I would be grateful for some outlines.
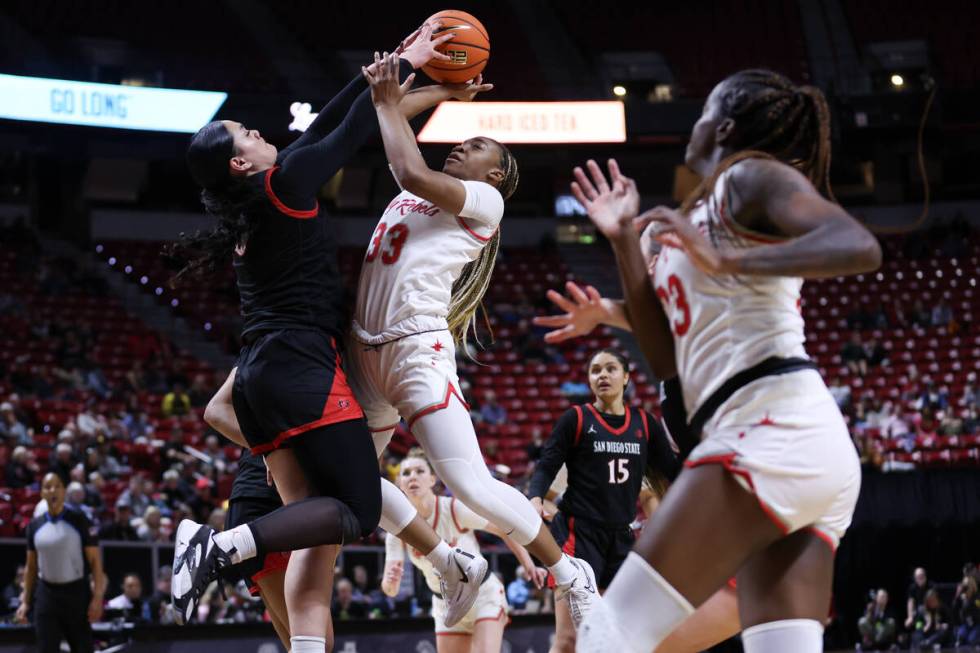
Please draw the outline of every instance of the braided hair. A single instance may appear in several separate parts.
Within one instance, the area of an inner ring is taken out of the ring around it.
[[[796,86],[784,75],[764,69],[751,69],[738,72],[725,79],[720,95],[721,116],[736,121],[730,145],[736,152],[722,161],[709,179],[703,180],[682,203],[681,210],[687,212],[710,194],[721,174],[737,162],[749,158],[765,158],[781,161],[796,168],[807,177],[816,188],[833,198],[829,183],[829,173],[831,157],[830,114],[825,96],[818,88],[808,85]]]
[[[476,259],[466,264],[452,287],[452,294],[447,318],[448,328],[457,343],[465,342],[468,333],[472,331],[478,344],[480,343],[477,333],[477,312],[482,309],[484,323],[490,333],[492,341],[492,331],[482,299],[488,289],[500,244],[500,227],[484,247]],[[519,173],[516,159],[507,147],[496,141],[492,141],[500,151],[500,167],[505,174],[497,186],[504,200],[509,199],[516,190],[519,180]]]
[[[217,225],[209,231],[198,231],[191,235],[181,234],[179,241],[165,248],[163,254],[169,266],[177,270],[169,281],[173,288],[187,279],[204,277],[229,263],[236,247],[244,248],[249,238],[259,226],[259,212],[255,210],[266,201],[260,187],[247,182],[246,177],[231,176],[228,162],[235,154],[234,139],[221,121],[213,121],[201,128],[192,138],[186,154],[187,164],[192,177],[201,188],[201,201],[207,212],[217,218]]]

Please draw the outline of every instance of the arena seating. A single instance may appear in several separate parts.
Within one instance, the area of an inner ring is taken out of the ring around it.
[[[974,237],[964,258],[946,258],[936,249],[917,261],[901,256],[901,238],[884,239],[885,262],[879,273],[805,284],[802,305],[808,326],[808,349],[827,379],[837,378],[850,386],[855,401],[868,395],[895,402],[910,419],[916,411],[910,399],[918,388],[908,377],[908,364],[948,388],[951,402],[961,396],[969,372],[980,372],[980,336],[973,331],[972,312],[977,300],[976,271],[980,265],[980,245]],[[495,341],[484,350],[477,350],[475,362],[460,357],[460,376],[469,386],[469,398],[478,404],[490,389],[509,413],[503,425],[476,425],[490,462],[508,465],[513,482],[521,480],[528,467],[527,446],[535,430],[545,435],[570,402],[559,387],[566,381],[584,382],[583,365],[591,350],[618,344],[609,328],[598,330],[588,338],[563,344],[539,361],[526,361],[521,348],[530,337],[538,342],[540,331],[530,333],[521,320],[548,307],[544,292],[574,277],[558,254],[508,248],[502,253],[487,299]],[[35,281],[17,270],[15,249],[0,246],[0,284],[27,307],[27,314],[0,316],[0,361],[8,368],[50,367],[57,362],[54,343],[30,338],[29,319],[56,321],[69,316],[74,324],[91,323],[97,338],[91,355],[111,382],[121,381],[135,357],[129,339],[160,338],[124,310],[118,299],[75,291],[51,297],[40,292]],[[847,318],[857,304],[869,309],[881,302],[888,308],[896,299],[908,309],[918,299],[929,308],[943,296],[953,308],[958,327],[912,327],[863,331],[863,338],[878,338],[888,353],[890,365],[872,368],[864,378],[850,374],[839,355],[849,332]],[[952,436],[921,434],[911,448],[872,429],[865,433],[881,447],[886,460],[931,467],[980,465],[980,435]],[[164,304],[179,300],[173,311],[190,319],[218,324],[220,315],[238,315],[237,300],[230,271],[217,282],[193,284],[175,293],[167,289],[159,298]],[[158,258],[162,243],[107,242],[97,246],[102,258],[120,270],[130,265],[129,279],[154,294],[169,274]],[[61,426],[73,418],[94,395],[82,392],[65,401],[30,400],[38,459],[45,462]],[[176,424],[183,429],[187,443],[199,444],[204,428],[199,411],[187,417],[164,419],[160,412],[161,396],[142,394],[138,400],[162,435]],[[151,444],[122,442],[117,444],[134,469],[156,475],[158,462]],[[24,525],[26,506],[36,501],[36,492],[1,490],[15,497],[10,509],[21,518],[10,521],[0,513],[0,532]],[[642,373],[635,373],[632,401],[656,412],[659,404],[656,386]],[[341,251],[342,271],[350,282],[356,279],[362,253],[355,248]],[[392,442],[392,451],[403,453],[415,440],[401,429]],[[95,410],[109,415],[124,410],[122,403],[95,399]],[[210,370],[203,363],[184,357],[187,374]],[[526,314],[522,317],[495,308],[521,303]],[[125,478],[110,484],[110,494],[121,492]],[[0,465],[6,462],[10,447],[0,447]],[[0,398],[12,390],[0,380]],[[218,484],[227,489],[228,478]]]

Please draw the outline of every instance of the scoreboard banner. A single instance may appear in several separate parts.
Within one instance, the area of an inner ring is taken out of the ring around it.
[[[171,89],[107,84],[0,74],[0,118],[4,119],[124,129],[185,133],[193,133],[213,118],[227,98],[227,92],[218,92]]]

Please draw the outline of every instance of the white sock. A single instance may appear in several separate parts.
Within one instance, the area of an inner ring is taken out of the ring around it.
[[[436,547],[425,556],[432,563],[436,570],[440,575],[444,575],[450,568],[450,561],[452,550],[445,541],[441,540]]]
[[[390,534],[397,536],[410,524],[418,512],[405,495],[396,486],[386,479],[381,478],[382,512],[380,523],[381,528]]]
[[[569,557],[563,553],[560,558],[555,564],[548,567],[549,570],[554,578],[557,585],[565,585],[573,581],[578,572],[577,568],[571,562]]]
[[[324,637],[304,636],[291,636],[290,641],[291,653],[326,653],[326,641]]]
[[[617,615],[618,626],[636,651],[653,651],[682,622],[696,610],[693,606],[638,554],[630,552],[605,593],[604,598],[611,614]],[[796,649],[785,649],[794,653]]]
[[[781,653],[789,650],[795,653],[821,653],[823,649],[823,627],[818,621],[807,619],[789,619],[760,624],[745,629],[741,635],[745,653]]]
[[[228,552],[233,551],[230,556],[233,563],[236,564],[256,556],[256,546],[253,534],[247,524],[242,524],[229,530],[218,533],[213,536],[215,542],[223,551]]]

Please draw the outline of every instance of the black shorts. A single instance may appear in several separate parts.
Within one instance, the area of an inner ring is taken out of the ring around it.
[[[633,532],[628,526],[613,528],[602,525],[592,521],[569,516],[559,510],[552,520],[549,527],[552,534],[558,544],[567,555],[584,560],[591,565],[599,588],[604,589],[609,585],[635,543]]]
[[[256,556],[237,564],[222,569],[222,577],[231,582],[244,581],[250,593],[255,596],[259,593],[258,580],[267,575],[285,569],[289,559],[289,552],[271,552],[262,557]],[[277,500],[273,500],[249,497],[240,497],[230,501],[226,517],[225,528],[227,530],[252,521],[277,509],[283,505]]]
[[[363,413],[348,384],[334,339],[325,332],[317,330],[283,329],[249,335],[239,355],[232,396],[234,409],[244,436],[255,455],[263,454],[288,444],[289,439],[320,427],[363,417]]]

